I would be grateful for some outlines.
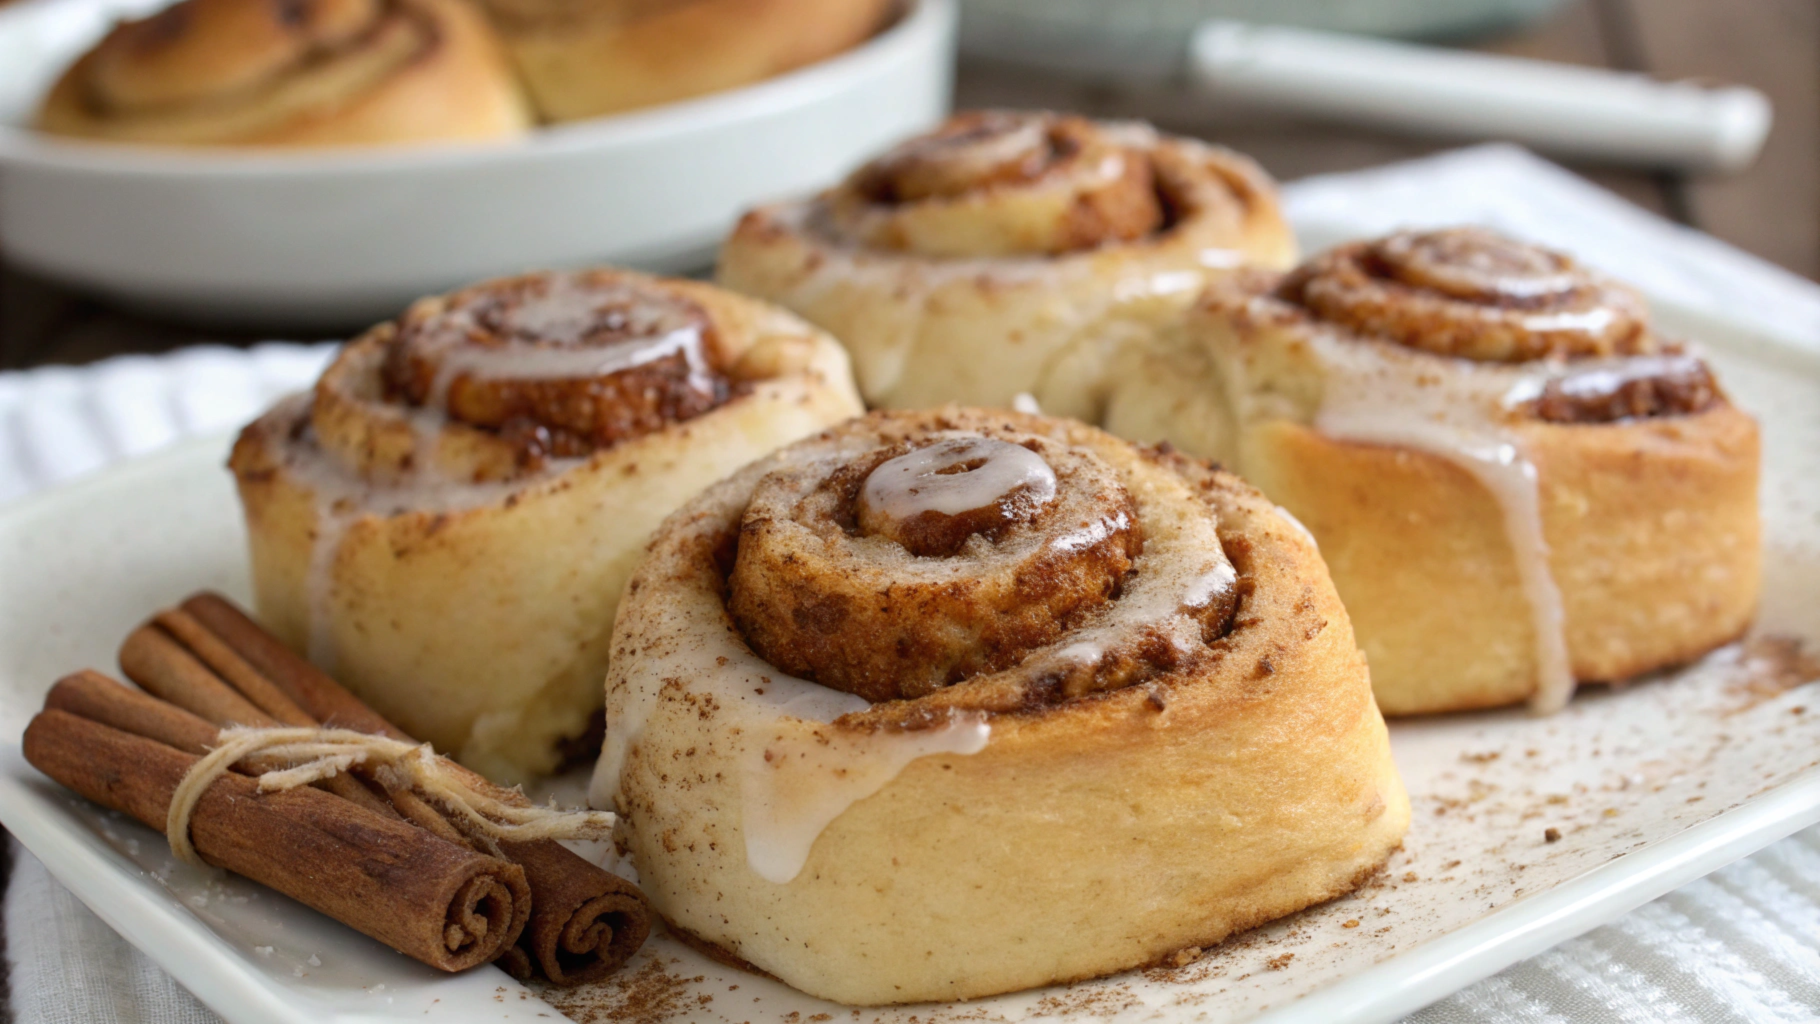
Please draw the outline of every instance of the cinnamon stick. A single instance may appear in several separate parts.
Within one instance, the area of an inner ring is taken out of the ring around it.
[[[129,635],[117,655],[123,672],[147,692],[219,725],[265,726],[278,723],[230,687],[221,684],[220,680],[174,639],[155,628],[141,627]]]
[[[554,841],[500,844],[506,857],[523,867],[534,894],[532,916],[518,942],[550,982],[559,986],[580,985],[614,972],[644,945],[651,928],[651,910],[636,886],[592,864]]]
[[[205,627],[321,724],[412,741],[408,736],[325,673],[286,646],[227,599],[210,592],[201,592],[185,600],[179,608]]]
[[[278,709],[288,712],[289,721],[280,719],[262,710],[200,660],[185,645],[153,624],[136,629],[123,643],[118,656],[124,673],[148,692],[219,727],[235,726],[266,727],[281,725],[314,725],[318,724],[293,703]],[[357,779],[341,774],[321,781],[320,787],[382,815],[397,817],[396,811]],[[128,731],[145,734],[129,726]]]
[[[209,785],[190,820],[190,835],[199,854],[208,862],[275,889],[433,967],[453,972],[493,960],[520,937],[531,895],[522,867],[448,842],[408,823],[383,817],[339,797],[308,787],[262,794],[256,780],[226,773]],[[162,831],[174,792],[199,758],[54,707],[37,715],[26,729],[23,746],[26,759],[46,775],[89,799]]]
[[[82,670],[58,681],[46,695],[45,710],[62,710],[127,733],[155,740],[187,754],[202,756],[216,741],[219,731],[217,726],[186,710],[115,681],[92,670]]]
[[[527,843],[500,843],[502,853],[523,867],[533,895],[531,918],[519,942],[529,958],[504,958],[500,966],[522,977],[528,959],[555,985],[577,985],[612,973],[645,943],[651,927],[651,910],[636,887],[551,840]],[[271,635],[235,605],[217,594],[203,592],[186,599],[178,609],[320,723],[411,741],[415,741],[325,673]],[[528,804],[521,794],[487,783],[498,797]],[[408,819],[419,819],[411,809],[397,807]]]
[[[178,707],[91,670],[83,670],[58,680],[46,696],[44,708],[64,711],[133,735],[153,740],[187,754],[200,756],[212,749],[219,739],[219,727]],[[291,762],[262,754],[252,754],[233,768],[249,776],[289,768]],[[397,817],[390,806],[367,793],[371,800],[357,800],[361,805],[389,817]],[[338,787],[324,785],[339,796]]]
[[[199,622],[180,609],[168,609],[155,616],[154,623],[168,633],[243,697],[273,719],[286,725],[301,726],[318,724],[317,720]]]

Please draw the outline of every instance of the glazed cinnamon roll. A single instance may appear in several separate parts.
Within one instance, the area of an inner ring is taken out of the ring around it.
[[[1400,843],[1410,811],[1345,613],[1307,536],[1237,477],[1175,454],[1135,447],[1075,421],[950,407],[936,412],[879,412],[838,426],[756,462],[689,502],[661,526],[620,607],[607,683],[608,731],[591,796],[622,813],[643,888],[675,930],[815,995],[857,1005],[966,998],[1118,971],[1221,938],[1352,889]]]
[[[1387,713],[1417,713],[1530,702],[1541,712],[1561,708],[1579,681],[1615,681],[1688,660],[1742,634],[1754,613],[1759,583],[1758,427],[1726,398],[1710,367],[1689,347],[1656,334],[1640,296],[1557,253],[1470,228],[1392,236],[1327,252],[1280,280],[1257,276],[1208,291],[1181,332],[1130,358],[1109,415],[1109,428],[1131,437],[1167,438],[1191,451],[1227,460],[1302,520],[1317,538],[1369,658],[1378,701]]]
[[[1106,123],[1058,114],[987,111],[958,114],[934,132],[898,146],[813,200],[756,210],[742,220],[720,254],[719,279],[725,286],[783,304],[826,328],[848,346],[867,402],[886,407],[925,407],[948,401],[1007,407],[1020,392],[1032,395],[1045,411],[1097,422],[1105,398],[1107,362],[1123,343],[1178,315],[1209,280],[1245,263],[1285,269],[1295,253],[1269,178],[1251,161],[1230,151],[1128,123]]]
[[[62,135],[131,142],[183,145],[319,146],[505,138],[528,128],[529,110],[484,17],[465,0],[185,0],[151,17],[119,25],[64,73],[44,101],[37,123],[42,130]]]
[[[883,27],[899,5],[891,0],[572,0],[482,0],[494,20],[540,114],[550,121],[569,121],[686,99],[751,83],[827,58],[861,43]]]
[[[400,726],[495,779],[520,779],[556,768],[565,746],[597,716],[614,607],[650,532],[668,512],[711,482],[764,453],[860,411],[844,355],[832,339],[783,311],[701,284],[600,269],[498,280],[421,302],[347,345],[308,395],[286,402],[242,431],[230,461],[247,515],[257,609],[265,624]]]

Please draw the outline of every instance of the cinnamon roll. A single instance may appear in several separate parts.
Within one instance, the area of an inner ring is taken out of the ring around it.
[[[1379,704],[1392,715],[1529,702],[1544,713],[1564,706],[1578,681],[1618,681],[1691,659],[1743,633],[1754,613],[1759,585],[1758,427],[1728,400],[1707,363],[1689,346],[1657,335],[1641,297],[1560,254],[1471,228],[1397,235],[1331,250],[1279,280],[1258,275],[1209,290],[1180,331],[1128,359],[1108,426],[1126,436],[1168,439],[1190,451],[1227,460],[1303,521],[1317,538],[1370,661]]]
[[[1075,421],[953,407],[931,412],[877,412],[835,427],[752,464],[685,505],[659,529],[621,604],[607,680],[608,731],[591,797],[621,812],[643,888],[675,930],[817,996],[858,1005],[966,998],[1117,971],[1201,945],[1351,890],[1400,843],[1410,812],[1351,628],[1312,543],[1265,498],[1230,474],[1166,451],[1138,448]]]
[[[283,403],[243,431],[230,458],[248,522],[257,610],[268,627],[368,701],[381,715],[495,779],[520,779],[558,767],[564,748],[597,717],[614,607],[648,536],[664,516],[706,485],[772,449],[857,413],[861,408],[839,345],[789,313],[698,283],[596,269],[493,281],[422,301],[347,345],[308,394]]]
[[[43,103],[37,125],[54,134],[120,141],[182,145],[321,146],[505,138],[526,130],[530,114],[491,28],[467,0],[185,0],[149,18],[120,24],[62,75]]]
[[[899,6],[892,0],[484,0],[541,115],[551,121],[569,121],[680,100],[748,84],[824,59],[855,46],[882,28]]]
[[[1160,134],[1143,124],[1098,122],[1060,114],[987,111],[958,114],[938,129],[888,152],[818,198],[748,212],[722,249],[718,279],[728,287],[780,303],[833,332],[850,349],[863,395],[877,407],[923,407],[950,401],[1007,408],[1018,393],[1031,394],[1045,411],[1097,422],[1105,398],[1107,362],[1122,344],[1179,315],[1208,281],[1246,263],[1285,269],[1294,259],[1294,245],[1269,178],[1249,159],[1218,147]]]

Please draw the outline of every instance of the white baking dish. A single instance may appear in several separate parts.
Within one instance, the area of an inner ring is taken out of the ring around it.
[[[0,248],[12,264],[138,307],[199,319],[288,329],[353,327],[394,313],[412,298],[484,277],[535,268],[603,262],[674,271],[702,267],[739,212],[757,202],[820,188],[891,142],[933,124],[946,111],[952,78],[953,0],[919,0],[894,27],[850,53],[746,88],[618,116],[548,128],[513,143],[308,152],[189,150],[64,141],[25,128],[39,96],[60,69],[104,32],[114,18],[162,5],[158,0],[21,0],[0,10]]]

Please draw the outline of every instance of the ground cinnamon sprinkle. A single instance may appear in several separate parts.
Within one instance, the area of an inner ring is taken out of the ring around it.
[[[688,1012],[699,1005],[691,993],[691,986],[704,978],[672,973],[670,968],[682,962],[678,958],[655,956],[635,971],[624,970],[597,983],[573,989],[540,988],[538,995],[577,1024],[663,1024],[667,1021],[685,1019]]]
[[[1741,645],[1740,660],[1744,670],[1730,687],[1731,692],[1744,702],[1732,712],[1747,710],[1798,686],[1820,679],[1820,655],[1806,647],[1800,638],[1772,634],[1751,637]]]
[[[1141,1005],[1141,1000],[1124,984],[1067,987],[1056,994],[1045,996],[1037,1002],[1028,1014],[1028,1018],[1057,1017],[1109,1017],[1131,1007]]]
[[[1531,720],[1520,710],[1437,734],[1391,726],[1402,751],[1425,769],[1408,777],[1418,825],[1400,852],[1348,894],[1204,948],[1186,948],[1145,969],[1014,997],[1012,1009],[995,1001],[815,1012],[796,997],[781,1005],[748,983],[727,997],[744,975],[710,974],[706,980],[722,997],[707,1006],[696,1000],[708,987],[678,972],[700,970],[700,962],[647,952],[638,969],[579,991],[545,995],[580,1024],[659,1024],[664,1020],[778,1021],[795,1009],[797,1024],[1004,1024],[1010,1019],[1141,1019],[1161,1007],[1218,1021],[1247,1016],[1295,997],[1315,979],[1377,963],[1476,918],[1734,807],[1750,795],[1820,764],[1820,698],[1798,688],[1820,677],[1820,659],[1793,640],[1771,637],[1734,644],[1685,669],[1623,688],[1590,687],[1561,717]]]

